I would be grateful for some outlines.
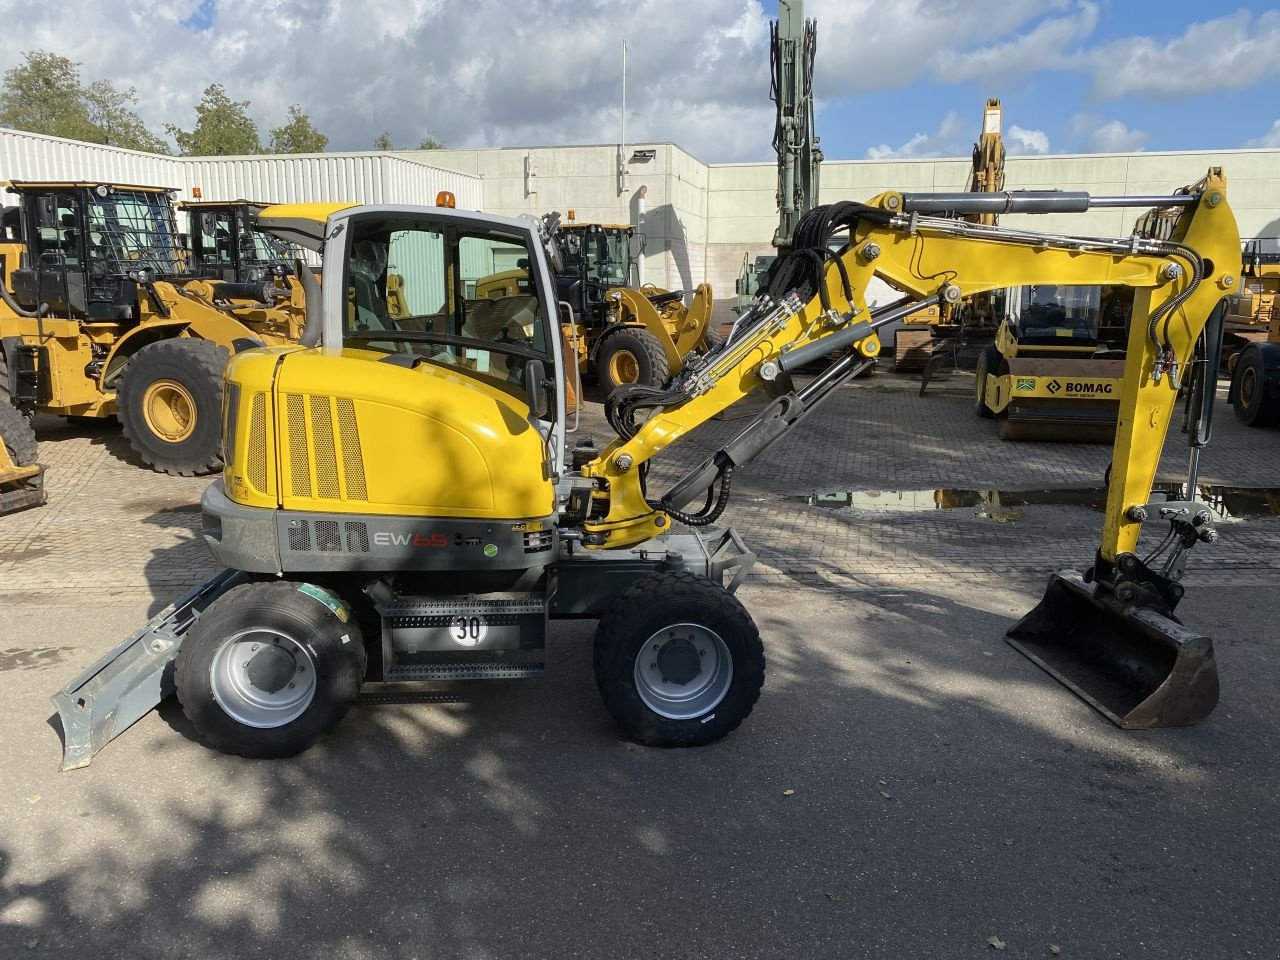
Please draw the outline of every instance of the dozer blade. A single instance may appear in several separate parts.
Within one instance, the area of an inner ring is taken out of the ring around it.
[[[1139,729],[1196,724],[1210,714],[1219,700],[1219,678],[1211,639],[1187,629],[1183,624],[1148,607],[1125,603],[1074,573],[1055,574],[1042,601],[1006,633],[1010,644],[1123,729]]]
[[[222,570],[176,601],[51,698],[62,722],[64,745],[62,771],[87,766],[98,751],[174,692],[174,663],[184,635],[213,600],[248,578],[242,571]]]

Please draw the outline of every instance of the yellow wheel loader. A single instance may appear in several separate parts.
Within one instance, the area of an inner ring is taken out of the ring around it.
[[[1224,298],[1237,276],[1239,234],[1217,170],[1196,190],[1168,197],[1102,198],[1053,192],[1007,198],[1029,214],[1127,204],[1169,207],[1177,218],[1167,239],[1105,238],[987,227],[929,215],[931,196],[898,192],[815,208],[799,222],[793,249],[725,341],[663,389],[631,384],[611,394],[605,410],[618,436],[605,446],[566,443],[564,354],[559,334],[556,238],[533,221],[429,207],[370,206],[265,210],[261,222],[288,222],[322,254],[329,281],[307,304],[307,342],[239,353],[227,367],[226,468],[204,495],[202,535],[222,569],[134,634],[54,697],[65,734],[64,768],[78,766],[172,692],[199,733],[218,749],[247,756],[280,757],[303,751],[341,720],[364,682],[539,676],[546,636],[559,619],[595,619],[594,674],[603,702],[626,736],[653,746],[691,746],[716,741],[746,720],[761,690],[766,662],[759,631],[734,592],[750,565],[752,553],[733,529],[715,526],[727,514],[733,477],[880,354],[877,331],[922,306],[1005,287],[1050,284],[1125,286],[1135,293],[1103,530],[1089,572],[1056,575],[1040,605],[1010,630],[1010,642],[1113,720],[1129,728],[1195,723],[1213,711],[1219,692],[1212,642],[1174,618],[1188,550],[1216,538],[1208,508],[1195,500],[1199,450],[1207,441]],[[649,467],[678,439],[751,393],[773,401],[723,447],[666,490],[653,489]],[[1173,409],[1184,409],[1179,383],[1192,398],[1190,475],[1184,496],[1153,495],[1153,480]],[[477,298],[476,286],[500,261],[528,260],[527,284],[505,297]],[[391,318],[384,281],[390,263],[403,278],[411,316]],[[871,311],[864,295],[876,276],[902,291],[902,301]],[[1168,529],[1158,549],[1138,555],[1139,532],[1148,520]],[[834,355],[814,378],[797,382],[794,371]]]
[[[72,418],[118,417],[136,455],[156,470],[185,475],[207,473],[221,467],[220,440],[223,368],[231,355],[244,349],[297,340],[304,318],[304,279],[282,269],[249,282],[189,275],[170,192],[164,188],[76,182],[14,182],[6,187],[18,203],[4,212],[0,250],[0,378],[11,402],[26,411],[40,410]]]
[[[594,375],[607,395],[622,385],[637,384],[658,388],[682,371],[690,354],[705,355],[720,339],[709,327],[714,305],[712,289],[708,284],[699,284],[686,306],[684,291],[668,291],[647,284],[642,288],[631,287],[634,259],[631,251],[635,233],[631,225],[572,222],[558,224],[562,263],[555,275],[560,299],[571,305],[577,326],[565,331],[582,373]]]

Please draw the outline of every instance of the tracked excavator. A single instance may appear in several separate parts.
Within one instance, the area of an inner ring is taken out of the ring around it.
[[[260,215],[324,253],[323,295],[307,298],[307,337],[317,345],[273,347],[239,353],[226,368],[225,471],[204,496],[202,535],[221,569],[85,671],[54,698],[65,736],[64,768],[77,767],[172,692],[199,733],[218,750],[275,758],[303,751],[341,720],[364,682],[537,677],[548,629],[560,618],[595,619],[594,674],[601,698],[625,735],[651,746],[692,746],[720,739],[746,720],[761,690],[766,662],[759,631],[735,592],[754,557],[725,518],[734,477],[880,353],[877,331],[914,309],[1005,287],[1046,283],[1122,285],[1134,290],[1134,310],[1102,536],[1086,573],[1057,573],[1040,604],[1010,630],[1009,641],[1116,723],[1129,728],[1192,724],[1209,715],[1219,696],[1212,642],[1175,618],[1188,552],[1215,537],[1208,508],[1195,500],[1199,452],[1208,439],[1225,295],[1237,278],[1239,242],[1222,175],[1215,169],[1195,190],[1169,196],[1107,197],[1055,192],[1008,194],[1007,208],[1033,214],[1130,205],[1168,209],[1176,224],[1166,239],[1101,238],[991,226],[932,216],[932,196],[891,190],[867,202],[818,206],[799,222],[792,251],[722,344],[664,389],[633,386],[614,392],[605,410],[618,436],[603,447],[567,440],[554,268],[559,252],[537,222],[431,207],[272,207]],[[773,399],[739,434],[668,489],[654,490],[649,468],[673,442],[753,392]],[[1185,496],[1153,496],[1153,479],[1171,416],[1177,407],[1189,411],[1191,450]],[[531,283],[508,298],[474,299],[469,265],[500,257],[528,258]],[[380,275],[395,262],[414,314],[398,322],[372,301],[387,292],[361,279]],[[864,294],[874,276],[903,291],[902,301],[871,311]],[[1139,552],[1143,522],[1161,526],[1164,540]],[[801,382],[794,371],[834,354],[819,374]]]

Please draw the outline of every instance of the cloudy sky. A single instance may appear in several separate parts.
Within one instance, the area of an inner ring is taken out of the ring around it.
[[[619,129],[621,41],[628,40],[628,141],[673,140],[708,162],[769,159],[773,109],[768,100],[768,21],[776,15],[776,0],[94,0],[0,0],[6,39],[0,47],[0,71],[16,64],[25,49],[47,49],[83,62],[85,81],[103,77],[138,90],[142,116],[159,132],[166,119],[190,127],[193,107],[205,85],[220,81],[234,98],[246,100],[263,133],[282,122],[289,103],[301,103],[337,149],[365,149],[383,129],[400,145],[415,145],[427,132],[451,146],[615,142]],[[1114,151],[1280,145],[1280,14],[1271,2],[1162,0],[807,0],[805,14],[818,18],[818,129],[828,159],[966,154],[978,130],[984,98],[998,95],[1005,103],[1005,139],[1011,153]]]

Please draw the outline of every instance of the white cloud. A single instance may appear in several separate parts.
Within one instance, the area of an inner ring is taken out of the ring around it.
[[[541,144],[551,142],[613,142],[618,138],[622,38],[628,38],[628,140],[676,140],[706,159],[725,160],[768,157],[773,124],[768,96],[768,20],[758,0],[647,0],[641,3],[529,0],[517,9],[511,0],[218,0],[207,31],[182,26],[202,5],[196,0],[67,0],[55,6],[20,0],[0,0],[0,21],[10,26],[0,50],[0,71],[19,63],[23,50],[48,49],[82,62],[85,80],[104,78],[139,91],[139,112],[157,132],[167,120],[189,129],[200,93],[211,82],[223,83],[231,97],[248,100],[262,135],[283,121],[288,105],[300,102],[336,149],[366,149],[377,134],[388,129],[398,145],[412,146],[428,132],[452,146]]]
[[[1087,114],[1080,114],[1073,117],[1070,123],[1071,129],[1080,140],[1081,148],[1084,152],[1103,153],[1122,153],[1140,151],[1150,136],[1147,132],[1130,127],[1120,120],[1105,121],[1095,115]]]
[[[934,133],[917,133],[898,147],[882,144],[868,148],[866,152],[867,159],[878,160],[897,158],[951,156],[955,157],[967,155],[971,148],[964,135],[965,125],[956,111],[949,111]]]
[[[1013,124],[1004,136],[1006,151],[1012,155],[1042,155],[1050,152],[1050,143],[1047,134],[1043,131],[1036,129],[1026,129]]]
[[[961,82],[979,78],[1019,76],[1048,68],[1068,68],[1078,65],[1080,58],[1078,44],[1092,34],[1098,22],[1098,4],[1087,0],[1080,0],[1066,16],[1046,17],[1026,33],[1002,43],[993,44],[966,51],[947,48],[939,55],[937,75],[952,82]]]
[[[1261,136],[1248,140],[1244,145],[1248,147],[1273,148],[1280,147],[1280,118],[1272,123],[1270,129]]]
[[[1280,71],[1280,11],[1267,11],[1256,17],[1245,9],[1234,14],[1190,25],[1180,36],[1163,43],[1149,37],[1128,37],[1096,48],[1089,56],[1094,68],[1093,92],[1105,99],[1137,94],[1158,98],[1194,96],[1218,90],[1245,89]]]

